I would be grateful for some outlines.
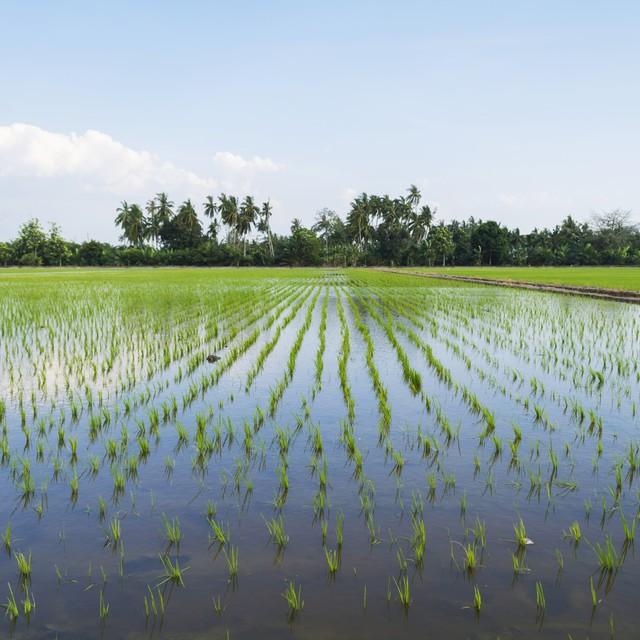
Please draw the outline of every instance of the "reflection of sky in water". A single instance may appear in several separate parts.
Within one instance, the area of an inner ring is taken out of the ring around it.
[[[406,637],[529,637],[536,634],[535,582],[543,582],[547,603],[543,632],[549,638],[604,636],[612,613],[618,632],[625,638],[634,623],[634,590],[639,574],[632,548],[606,595],[606,584],[599,586],[600,604],[591,623],[589,576],[599,585],[597,561],[590,546],[609,532],[620,550],[622,531],[619,511],[610,511],[601,527],[602,499],[612,508],[613,467],[636,438],[638,424],[631,405],[640,388],[633,368],[628,376],[609,369],[600,391],[587,384],[590,366],[601,368],[601,354],[608,352],[628,360],[637,349],[638,312],[635,308],[548,295],[465,288],[396,288],[388,292],[417,306],[427,327],[424,331],[406,321],[454,377],[492,411],[504,450],[496,460],[491,438],[480,446],[481,417],[471,412],[461,395],[445,385],[406,334],[395,333],[412,366],[422,377],[422,390],[442,411],[458,436],[448,447],[434,415],[406,386],[395,349],[361,303],[358,308],[374,343],[374,363],[386,387],[392,414],[391,444],[405,459],[401,477],[392,474],[393,462],[379,443],[377,401],[365,362],[366,347],[344,295],[342,299],[351,339],[348,375],[356,411],[354,430],[366,476],[375,488],[374,522],[379,541],[372,545],[362,512],[361,491],[340,439],[346,413],[338,372],[341,331],[333,290],[329,299],[322,390],[312,395],[323,289],[277,411],[252,438],[256,454],[236,494],[233,477],[244,459],[244,422],[251,424],[256,407],[268,407],[270,394],[280,380],[313,295],[283,332],[247,394],[244,383],[259,354],[286,315],[286,311],[218,380],[183,411],[181,400],[192,382],[219,366],[204,362],[178,383],[173,378],[190,356],[116,397],[117,376],[102,391],[113,422],[91,443],[86,406],[77,425],[71,424],[64,386],[65,367],[57,357],[47,365],[47,398],[37,397],[38,414],[47,418],[58,382],[54,424],[42,440],[44,460],[36,461],[37,428],[31,426],[31,449],[25,450],[16,397],[11,395],[7,370],[0,372],[0,390],[7,403],[8,438],[16,471],[8,464],[2,468],[0,527],[12,521],[15,549],[33,553],[32,589],[38,606],[29,627],[21,619],[16,636],[81,638],[98,633],[97,603],[102,584],[100,566],[109,577],[103,591],[111,607],[104,637],[224,637],[228,627],[232,638],[299,636],[371,638]],[[122,427],[129,433],[129,458],[137,453],[136,435],[151,406],[159,408],[174,395],[178,401],[178,417],[194,438],[197,415],[213,414],[206,427],[211,437],[218,425],[226,438],[228,418],[235,425],[234,440],[212,455],[204,474],[194,469],[195,446],[179,448],[173,420],[159,425],[159,437],[147,436],[152,450],[117,502],[112,499],[112,471],[105,455],[106,439],[120,440]],[[179,517],[184,538],[179,548],[187,589],[168,589],[166,619],[145,621],[143,599],[147,586],[159,583],[161,570],[158,554],[165,550],[162,516]],[[320,425],[327,464],[327,546],[334,549],[336,515],[345,513],[341,567],[335,580],[328,580],[320,524],[314,517],[314,500],[320,481],[310,470],[309,423]],[[263,521],[273,516],[273,500],[278,489],[276,425],[292,433],[288,462],[290,488],[283,514],[290,542],[279,559]],[[218,520],[228,526],[239,551],[239,577],[235,589],[228,582],[224,556],[209,541],[211,529],[205,518],[208,501],[215,502]],[[488,543],[475,576],[466,576],[450,558],[462,563],[460,546],[477,516],[486,523]],[[595,473],[596,442],[562,405],[567,396],[602,416],[604,451]],[[66,437],[78,437],[78,502],[70,501],[69,447],[57,450],[59,406],[67,407]],[[427,543],[423,569],[411,566],[411,516],[414,500],[423,501]],[[530,572],[513,578],[513,524],[521,515],[535,544],[528,548],[525,561]],[[413,602],[406,617],[396,600],[392,577],[399,576],[398,547],[406,555]],[[289,578],[303,585],[304,610],[289,632],[282,592]],[[578,333],[598,362],[586,362],[579,387],[557,375],[583,365],[568,358]],[[26,509],[19,502],[19,457],[29,458],[38,491]],[[124,575],[119,575],[119,556],[103,545],[109,519],[121,518],[124,544]],[[627,477],[620,505],[630,521],[637,508],[636,479]],[[441,454],[423,460],[416,441],[418,428],[436,439]],[[187,306],[173,316],[202,335],[207,310],[189,315]],[[521,428],[520,473],[508,467],[514,422]],[[539,358],[554,339],[565,360],[543,372]],[[124,398],[138,396],[148,386],[154,393],[149,405],[123,413]],[[577,519],[585,538],[575,550],[561,534]],[[15,561],[7,554],[0,556],[0,574],[16,586]],[[549,500],[543,483],[550,477],[549,448],[560,462]],[[547,430],[533,419],[533,402],[542,407],[556,430]],[[469,608],[477,583],[485,605],[478,621]],[[624,339],[588,330],[603,317]],[[24,361],[22,383],[29,425],[31,384]],[[109,321],[126,322],[119,306],[104,304]],[[535,376],[546,390],[533,399],[529,380]],[[98,520],[98,496],[107,500],[107,521]],[[211,598],[220,595],[227,609],[217,618]],[[88,471],[90,455],[100,458],[100,471],[93,477]],[[530,494],[531,478],[541,474],[541,492]],[[65,461],[57,482],[52,479],[55,458]],[[479,313],[463,327],[459,319],[473,307]],[[471,370],[455,351],[455,344],[472,360]],[[429,497],[428,476],[436,478],[436,495]],[[427,316],[440,327],[435,338],[428,329]],[[170,339],[175,327],[167,320],[162,333]],[[235,345],[250,335],[253,325],[236,336]],[[593,512],[586,520],[584,499],[592,500]],[[559,572],[555,550],[561,550],[565,568]],[[43,518],[36,514],[46,484]],[[172,475],[165,472],[166,459],[175,461]],[[310,408],[310,421],[304,422],[303,400]],[[120,371],[126,370],[127,351],[122,353]],[[238,323],[252,309],[233,317]],[[521,401],[530,396],[529,410]]]

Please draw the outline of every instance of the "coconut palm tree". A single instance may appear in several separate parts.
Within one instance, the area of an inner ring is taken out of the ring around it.
[[[216,239],[219,226],[218,219],[217,221],[218,206],[211,195],[208,195],[203,205],[204,209],[204,213],[211,221],[209,225],[208,232],[209,237],[214,240]]]
[[[197,213],[190,199],[186,199],[180,207],[178,214],[179,215],[184,226],[187,231],[191,232],[201,225],[198,219]]]
[[[142,246],[144,242],[146,224],[143,211],[138,204],[129,205],[126,201],[122,201],[121,205],[117,209],[116,224],[122,228],[123,232],[121,238],[125,239],[133,246]]]
[[[256,206],[252,196],[246,196],[241,204],[237,224],[237,232],[239,236],[243,241],[243,255],[246,256],[246,237],[251,231],[261,210]]]
[[[324,208],[316,214],[316,222],[312,227],[312,231],[316,232],[325,245],[325,260],[328,260],[328,252],[329,240],[335,223],[336,213],[328,208]]]
[[[409,194],[406,198],[407,202],[412,209],[417,210],[421,199],[421,193],[415,184],[411,184],[407,190]]]
[[[237,241],[238,237],[237,233],[238,221],[238,202],[236,196],[228,196],[222,192],[218,198],[219,202],[218,208],[223,223],[228,227],[230,236],[234,245],[237,245]]]
[[[351,210],[347,218],[347,223],[350,235],[355,239],[359,248],[362,249],[366,244],[371,236],[371,232],[369,198],[366,193],[362,193],[361,195],[355,198],[351,205]]]
[[[174,214],[173,207],[174,207],[174,203],[168,199],[168,195],[164,192],[156,194],[156,198],[158,207],[158,211],[157,213],[160,225],[164,224],[171,220]]]
[[[116,210],[115,224],[122,229],[123,233],[120,237],[122,239],[126,238],[126,230],[129,226],[130,216],[130,209],[129,204],[124,199]]]
[[[273,259],[274,255],[274,249],[271,229],[270,226],[270,219],[272,215],[272,206],[269,201],[265,201],[262,205],[259,215],[257,227],[258,231],[264,234],[268,245],[271,258]]]
[[[159,214],[159,207],[155,198],[150,198],[145,207],[145,209],[147,214],[145,234],[146,238],[151,239],[157,249],[159,239],[160,231],[162,224]]]

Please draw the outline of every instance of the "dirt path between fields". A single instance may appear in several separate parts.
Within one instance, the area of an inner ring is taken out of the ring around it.
[[[418,272],[405,269],[399,269],[379,267],[378,270],[392,273],[446,280],[458,281],[479,284],[540,291],[582,296],[606,300],[640,304],[640,291],[630,291],[574,285],[563,285],[547,283],[535,283],[535,282],[485,278],[469,276],[448,274],[433,272]]]

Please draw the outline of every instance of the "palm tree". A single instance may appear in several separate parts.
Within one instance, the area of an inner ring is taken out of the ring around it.
[[[121,205],[117,209],[116,224],[123,229],[123,234],[121,238],[127,239],[131,246],[142,246],[145,238],[145,229],[146,225],[143,211],[138,204],[129,205],[126,201],[122,201]]]
[[[196,211],[190,199],[186,199],[180,207],[178,215],[180,216],[185,227],[189,232],[193,232],[194,229],[200,225]]]
[[[232,242],[237,245],[238,210],[238,202],[236,196],[228,196],[222,192],[218,198],[219,202],[218,210],[219,210],[222,221],[229,229],[229,234],[232,238]]]
[[[218,206],[211,195],[208,195],[203,205],[204,209],[204,214],[211,220],[208,231],[209,237],[214,240],[217,238],[217,232],[219,225],[217,220]]]
[[[162,225],[169,221],[173,216],[173,211],[174,203],[168,199],[168,195],[164,192],[156,194],[156,198],[158,206],[158,211],[157,213],[160,225]]]
[[[369,199],[366,193],[362,193],[361,195],[355,198],[351,205],[351,210],[347,218],[347,222],[351,235],[356,238],[358,246],[362,249],[367,242],[371,235],[370,214]]]
[[[329,241],[334,224],[336,216],[335,212],[327,208],[324,208],[316,214],[316,223],[312,226],[312,230],[317,233],[320,238],[324,243],[325,247],[325,260],[328,260],[328,249]]]
[[[238,234],[243,240],[243,255],[246,256],[246,236],[250,233],[252,228],[255,225],[256,219],[261,210],[256,206],[252,196],[246,196],[241,204],[237,224],[237,230]]]
[[[134,204],[129,207],[130,222],[128,231],[125,232],[131,244],[140,247],[144,244],[145,237],[146,221],[141,207],[137,204]]]
[[[272,215],[272,206],[268,200],[262,204],[259,216],[257,227],[258,231],[265,234],[265,237],[268,245],[271,258],[274,259],[274,249],[271,229],[270,226],[270,219]]]
[[[421,199],[421,194],[419,190],[416,185],[412,184],[407,190],[409,194],[406,198],[407,202],[412,209],[417,210]]]
[[[122,239],[126,238],[126,231],[129,227],[130,213],[130,208],[127,201],[123,200],[120,205],[116,210],[115,224],[123,230],[123,234],[119,237]]]
[[[421,194],[416,185],[412,184],[408,189],[409,195],[404,199],[408,206],[405,220],[408,229],[416,245],[422,243],[427,237],[432,224],[435,213],[427,204],[419,207],[421,199]]]
[[[159,212],[159,208],[155,198],[151,198],[147,203],[145,207],[147,214],[145,234],[147,238],[151,239],[156,247],[158,247],[158,241],[162,224],[158,212]]]

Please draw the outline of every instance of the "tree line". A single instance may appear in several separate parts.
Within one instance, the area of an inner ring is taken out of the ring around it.
[[[269,200],[258,204],[253,196],[208,195],[199,210],[190,199],[176,205],[165,192],[156,194],[143,205],[123,201],[116,210],[115,223],[121,232],[120,244],[115,245],[94,240],[78,243],[65,240],[58,225],[52,224],[46,231],[37,218],[23,224],[16,239],[0,244],[0,265],[49,266],[79,265],[94,266],[172,265],[324,265],[335,266],[368,265],[496,265],[540,266],[567,265],[640,265],[640,231],[628,211],[616,210],[593,216],[589,222],[579,222],[569,215],[552,229],[536,229],[524,235],[495,221],[471,218],[461,221],[436,221],[436,209],[422,203],[422,195],[416,185],[411,185],[405,194],[395,197],[362,193],[354,199],[344,219],[332,210],[325,208],[317,212],[314,224],[308,229],[297,218],[292,221],[289,234],[276,234],[271,230],[272,206]]]

